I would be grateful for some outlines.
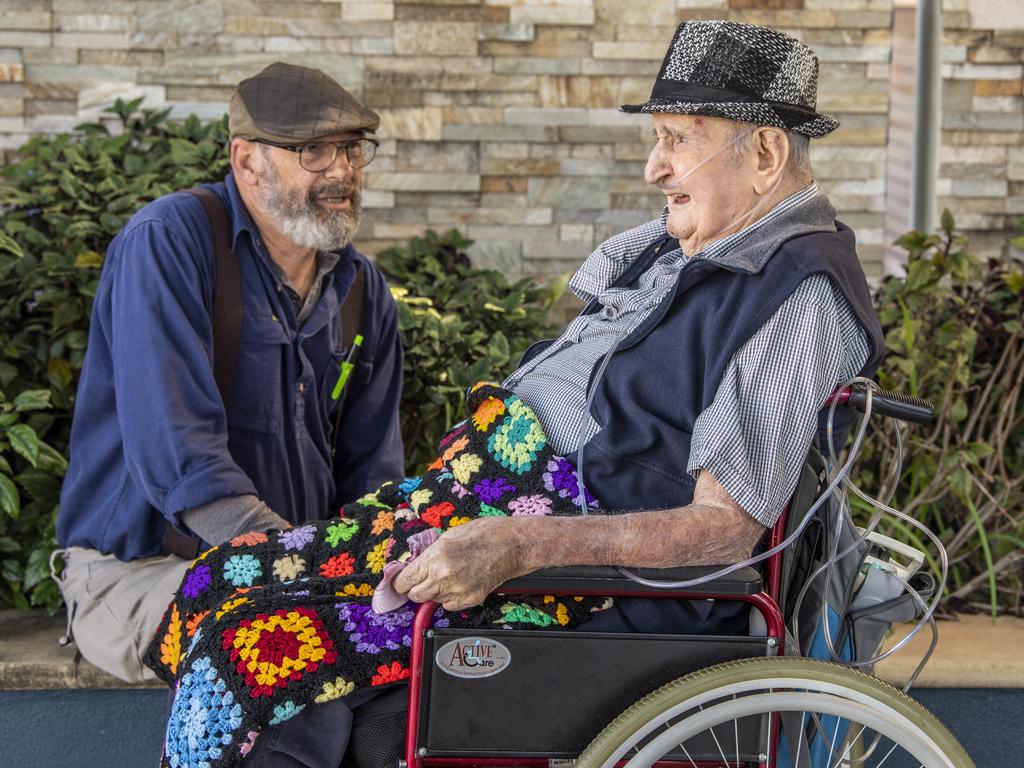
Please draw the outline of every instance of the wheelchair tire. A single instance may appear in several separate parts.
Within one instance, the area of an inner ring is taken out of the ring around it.
[[[826,760],[818,753],[807,752],[796,768],[847,766],[870,768],[872,754],[878,754],[888,766],[887,753],[899,749],[924,768],[975,768],[972,761],[958,741],[938,719],[906,694],[871,676],[837,664],[805,658],[751,658],[717,665],[675,680],[635,703],[605,728],[581,754],[576,768],[610,768],[621,761],[630,761],[625,768],[647,767],[659,760],[679,758],[683,765],[695,764],[694,760],[714,761],[716,765],[758,766],[772,750],[801,752],[803,734],[822,736],[816,748],[830,750]],[[801,736],[795,746],[780,738],[779,746],[770,745],[764,714],[794,711],[801,720],[786,719]],[[755,724],[757,752],[750,750],[749,737],[740,757],[740,723]],[[851,759],[842,744],[855,745],[866,752],[866,759]],[[687,751],[714,743],[716,753],[696,758]],[[822,717],[836,723],[831,745]],[[728,739],[735,733],[736,759]],[[780,757],[778,767],[795,765]],[[841,726],[845,733],[835,745]],[[807,713],[819,715],[807,720]]]

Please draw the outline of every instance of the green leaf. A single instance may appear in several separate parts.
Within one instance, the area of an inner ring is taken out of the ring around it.
[[[79,254],[74,261],[74,266],[79,269],[92,268],[98,268],[102,266],[103,258],[97,251],[87,250]]]
[[[81,198],[83,192],[82,187],[77,178],[68,170],[64,169],[60,174],[58,183],[62,192],[70,198],[77,201]]]
[[[22,564],[18,560],[12,559],[3,560],[2,568],[0,568],[0,573],[5,581],[13,585],[19,585],[23,577],[24,573]]]
[[[953,422],[958,423],[966,419],[968,412],[968,407],[966,402],[962,398],[958,398],[953,405],[950,412],[950,417]]]
[[[923,248],[924,234],[916,231],[911,231],[897,238],[894,242],[894,244],[912,253]]]
[[[57,473],[62,476],[67,468],[67,459],[62,454],[49,444],[44,442],[40,442],[40,452],[38,462],[38,468],[42,470]]]
[[[125,156],[123,162],[124,171],[130,176],[139,176],[143,171],[143,160],[137,155],[131,154]]]
[[[905,284],[905,292],[910,293],[920,291],[923,287],[936,280],[935,268],[930,262],[923,260],[916,260],[908,264]]]
[[[57,503],[59,496],[61,477],[53,472],[30,468],[16,476],[17,483],[23,490],[24,494],[35,502]]]
[[[496,360],[500,366],[509,359],[510,353],[509,342],[504,334],[498,331],[492,337],[488,345],[488,355]]]
[[[125,103],[120,97],[116,99],[113,105],[102,110],[107,113],[112,113],[118,115],[123,121],[127,121],[135,112],[144,101],[144,97],[140,97]]]
[[[982,460],[990,456],[994,451],[992,446],[983,442],[971,442],[968,447],[969,452],[978,460]]]
[[[174,163],[183,166],[195,165],[202,161],[202,153],[197,145],[190,141],[179,139],[171,139],[170,143],[171,151],[171,158]]]
[[[997,613],[997,604],[998,596],[994,566],[987,533],[984,525],[972,500],[969,495],[963,499],[970,513],[971,519],[978,535],[978,539],[981,546],[985,562],[989,585],[991,617],[995,620]]]
[[[23,582],[23,589],[31,589],[49,577],[49,553],[46,549],[40,548],[36,548],[31,551],[25,568],[25,572]]]
[[[948,235],[951,235],[955,229],[955,221],[953,216],[949,209],[943,209],[941,216],[941,230]]]
[[[17,368],[9,363],[5,362],[0,362],[0,387],[6,387],[17,375]]]
[[[39,453],[39,440],[34,430],[26,424],[16,424],[8,429],[6,435],[13,449],[34,467],[38,464]]]
[[[51,407],[50,399],[51,395],[51,391],[44,389],[23,390],[14,400],[13,403],[16,411],[28,411],[45,409]]]
[[[47,371],[52,383],[60,387],[68,387],[72,380],[72,372],[71,367],[67,360],[63,358],[51,358],[47,364]]]
[[[0,251],[4,251],[10,253],[19,259],[24,257],[24,253],[18,243],[4,231],[0,230]]]
[[[20,498],[16,487],[12,479],[6,475],[0,475],[0,511],[6,512],[11,518],[18,518],[20,514]]]
[[[12,538],[5,536],[0,538],[0,553],[9,554],[15,553],[21,551],[21,545]]]

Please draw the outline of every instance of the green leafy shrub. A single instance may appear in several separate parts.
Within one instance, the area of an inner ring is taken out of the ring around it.
[[[90,310],[104,253],[111,239],[138,208],[164,194],[222,177],[228,168],[226,119],[205,125],[193,116],[181,122],[169,122],[168,111],[138,110],[142,101],[118,101],[108,110],[117,131],[102,123],[82,125],[77,133],[35,137],[19,150],[19,159],[3,168],[0,184],[0,283],[5,301],[0,302],[0,390],[5,393],[0,417],[6,442],[0,442],[0,483],[4,487],[0,502],[0,605],[60,607],[60,596],[45,567],[49,550],[54,547],[54,520],[65,461],[74,393],[84,356]]]
[[[937,409],[932,427],[909,429],[905,464],[897,487],[896,504],[940,535],[950,559],[950,577],[945,604],[948,609],[1024,613],[1024,400],[1021,391],[1024,381],[1024,264],[1012,257],[984,262],[969,252],[965,239],[956,233],[953,216],[945,210],[939,234],[910,232],[897,242],[909,252],[905,277],[888,278],[874,296],[887,341],[887,357],[878,378],[882,387],[928,399]],[[863,455],[860,480],[868,487],[893,483],[883,470],[894,467],[897,447],[891,430],[882,429]],[[914,530],[902,524],[892,526],[893,535],[931,551]],[[1024,246],[1024,236],[1012,241],[1019,247]]]
[[[36,604],[56,609],[60,603],[59,593],[49,578],[48,560],[52,545],[55,514],[59,500],[60,483],[67,465],[60,452],[39,438],[34,425],[46,425],[49,419],[42,413],[50,408],[50,390],[24,390],[10,402],[0,389],[0,552],[3,556],[0,602],[23,608]]]
[[[562,281],[545,290],[526,279],[510,284],[500,272],[472,268],[465,250],[471,243],[454,230],[441,236],[429,230],[424,238],[413,238],[406,248],[391,248],[378,254],[376,261],[394,286],[405,353],[403,393],[401,411],[408,470],[418,471],[435,458],[437,443],[446,427],[464,417],[463,398],[467,387],[480,380],[497,378],[513,369],[528,345],[552,333],[547,311],[565,287]]]
[[[45,385],[51,390],[55,412],[56,443],[66,443],[67,418],[87,338],[88,314],[106,247],[132,214],[147,203],[169,192],[223,176],[227,169],[226,120],[203,125],[194,116],[180,123],[167,122],[169,110],[136,112],[142,99],[126,103],[119,100],[107,111],[119,117],[121,131],[114,136],[103,123],[80,125],[81,134],[32,138],[19,152],[21,160],[4,167],[0,195],[4,205],[0,232],[0,280],[6,300],[0,306],[3,358],[0,362],[0,385],[12,392]]]

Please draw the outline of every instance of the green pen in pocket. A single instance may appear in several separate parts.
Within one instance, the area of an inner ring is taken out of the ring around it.
[[[357,351],[361,346],[363,342],[363,335],[357,334],[345,357],[339,365],[339,376],[332,392],[332,400],[337,400],[340,396],[346,384],[354,365],[353,360]]]

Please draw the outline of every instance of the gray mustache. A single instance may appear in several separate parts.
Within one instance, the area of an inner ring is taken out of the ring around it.
[[[359,187],[336,184],[334,185],[327,185],[311,191],[310,195],[311,199],[326,197],[349,197],[358,202],[359,196]]]

